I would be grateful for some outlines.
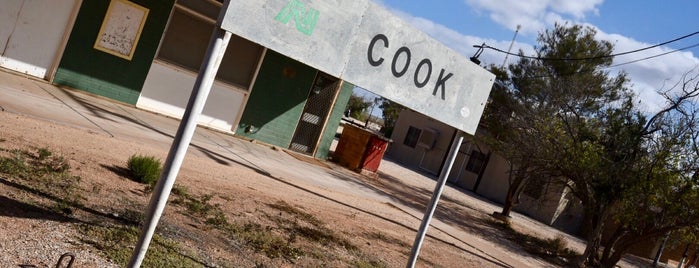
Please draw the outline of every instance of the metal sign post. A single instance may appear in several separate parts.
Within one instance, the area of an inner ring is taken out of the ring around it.
[[[196,128],[197,121],[201,113],[214,81],[217,72],[232,34],[217,27],[212,34],[207,52],[193,88],[189,101],[164,165],[163,171],[157,183],[150,200],[147,217],[128,267],[133,268],[140,267],[147,251],[156,227],[163,212],[169,196]]]
[[[458,130],[450,152],[447,168],[443,170],[414,245],[409,268],[413,266],[433,214],[463,138],[463,131],[474,135],[494,79],[494,75],[404,22],[379,5],[368,0],[342,1],[307,0],[271,0],[241,1],[225,0],[220,12],[216,29],[212,35],[207,52],[182,120],[165,163],[164,168],[150,201],[148,215],[136,248],[128,267],[139,267],[144,257],[163,211],[195,129],[197,120],[202,110],[232,33],[341,79],[359,86],[453,127]]]
[[[452,143],[447,161],[448,161],[447,165],[441,172],[432,197],[424,215],[422,222],[417,234],[411,251],[411,255],[408,263],[406,267],[410,268],[414,267],[421,247],[428,228],[447,180],[449,174],[454,163],[464,137],[462,131],[458,130]]]
[[[262,45],[405,106],[417,112],[456,128],[458,132],[452,145],[447,167],[443,169],[413,247],[409,267],[413,267],[428,227],[463,138],[463,132],[474,134],[488,98],[495,76],[427,35],[413,28],[381,6],[368,0],[342,1],[304,0],[259,0],[255,1],[231,1],[228,7],[229,16],[224,17],[221,27]]]

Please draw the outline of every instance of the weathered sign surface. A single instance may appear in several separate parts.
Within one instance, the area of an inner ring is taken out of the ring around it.
[[[275,0],[245,1],[231,0],[219,20],[221,28],[250,40],[403,105],[428,116],[471,134],[475,132],[494,79],[494,75],[420,31],[413,28],[377,4],[366,0]]]

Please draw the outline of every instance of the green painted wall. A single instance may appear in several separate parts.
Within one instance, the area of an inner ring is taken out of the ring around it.
[[[315,156],[316,158],[325,159],[327,158],[332,143],[344,112],[349,101],[349,99],[355,86],[345,81],[342,85],[335,104],[329,118],[317,149]]]
[[[83,1],[53,82],[60,85],[64,85],[79,89],[131,104],[135,104],[138,98],[147,74],[157,49],[171,10],[174,4],[174,0],[130,0],[150,10],[133,57],[130,61],[98,50],[93,48],[110,2],[109,0],[91,0]]]
[[[268,49],[237,129],[235,134],[285,148],[289,147],[299,120],[316,73],[315,69]]]

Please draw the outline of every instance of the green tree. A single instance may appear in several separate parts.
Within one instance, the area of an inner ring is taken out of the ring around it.
[[[524,187],[529,181],[533,172],[533,168],[530,164],[527,155],[537,148],[529,148],[530,145],[536,145],[530,140],[537,139],[536,132],[526,130],[535,128],[535,122],[545,120],[545,116],[536,116],[537,109],[529,109],[516,99],[516,90],[511,89],[512,85],[506,70],[490,65],[490,71],[496,74],[497,79],[491,91],[488,103],[481,120],[481,124],[488,134],[476,137],[486,143],[507,160],[509,165],[508,189],[503,207],[499,214],[503,217],[509,217],[512,210],[517,204]],[[521,146],[526,146],[526,150]]]
[[[577,26],[568,27],[556,24],[554,29],[545,31],[538,36],[537,57],[551,60],[542,60],[523,57],[506,70],[491,66],[491,71],[496,74],[497,78],[482,120],[484,126],[489,134],[482,139],[510,163],[508,191],[501,215],[509,215],[526,183],[541,183],[541,178],[559,176],[558,171],[549,169],[548,162],[557,158],[557,148],[551,146],[549,139],[555,139],[566,133],[578,131],[577,126],[585,123],[586,118],[594,118],[607,104],[617,102],[622,95],[628,95],[628,90],[623,86],[627,79],[623,73],[614,78],[599,69],[611,65],[612,61],[609,57],[614,47],[608,42],[596,40],[594,29]],[[595,57],[595,59],[583,61],[554,59],[586,58]]]
[[[497,151],[510,161],[510,188],[507,201],[511,203],[524,184],[538,181],[542,178],[554,179],[568,186],[583,205],[586,248],[577,265],[612,267],[633,244],[659,238],[671,231],[679,231],[696,228],[699,221],[699,205],[694,202],[699,195],[699,152],[697,143],[699,114],[693,101],[699,94],[697,76],[688,76],[674,88],[661,92],[667,101],[666,107],[654,115],[646,115],[638,111],[633,94],[626,86],[628,82],[624,73],[613,76],[603,70],[612,64],[610,42],[596,40],[594,30],[589,27],[556,25],[554,29],[546,31],[538,36],[537,59],[524,57],[508,67],[508,72],[492,68],[501,80],[492,91],[491,99],[483,118],[484,125],[492,134],[484,138]],[[606,230],[613,231],[611,237],[602,242],[602,233]],[[503,207],[503,214],[509,213],[512,203]]]
[[[364,98],[358,95],[353,93],[350,97],[347,107],[350,113],[349,112],[350,117],[356,118],[356,119],[364,121],[368,118],[368,114],[365,111],[371,106],[373,102],[365,100]]]
[[[612,235],[601,245],[604,250],[598,257],[601,267],[613,267],[630,247],[639,242],[656,240],[670,233],[687,233],[699,227],[699,205],[696,201],[699,196],[699,145],[698,113],[695,99],[699,94],[698,75],[690,76],[686,74],[681,82],[673,88],[659,92],[666,100],[665,108],[647,118],[626,105],[616,109],[606,117],[604,133],[599,142],[605,147],[603,168],[609,176],[599,176],[589,184],[599,186],[597,197],[609,200],[610,219],[605,223],[610,225],[606,230],[613,230]],[[593,257],[599,252],[592,251]],[[685,235],[688,240],[694,239]]]
[[[379,99],[379,107],[382,111],[383,123],[382,132],[386,137],[390,137],[395,126],[397,120],[400,113],[405,107],[397,103],[384,98]]]

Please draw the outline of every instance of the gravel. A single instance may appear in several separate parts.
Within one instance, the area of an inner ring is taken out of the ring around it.
[[[76,223],[67,224],[51,220],[42,219],[9,217],[3,215],[0,219],[0,263],[4,267],[18,266],[55,267],[61,256],[65,253],[72,253],[75,257],[72,267],[119,267],[97,253],[93,248],[77,240],[78,235]],[[68,264],[69,259],[64,259],[63,267]]]

